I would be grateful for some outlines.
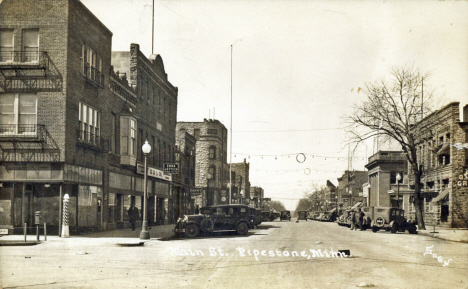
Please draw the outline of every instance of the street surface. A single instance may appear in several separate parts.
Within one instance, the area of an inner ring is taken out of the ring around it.
[[[68,239],[57,239],[34,246],[12,247],[0,246],[0,283],[2,288],[238,288],[356,288],[363,287],[386,288],[468,288],[468,244],[446,241],[421,235],[397,234],[381,231],[377,233],[354,231],[336,224],[302,220],[298,223],[291,221],[278,221],[263,223],[246,236],[227,234],[191,239],[170,237],[160,240],[153,239],[140,247],[122,247],[115,244],[123,239],[72,237]],[[325,251],[350,250],[352,257],[343,258],[324,254]],[[127,242],[139,243],[138,239],[127,239]],[[426,253],[426,247],[431,247],[432,254]],[[322,252],[323,257],[310,249]],[[240,255],[243,248],[245,257]],[[295,250],[297,255],[291,256]]]

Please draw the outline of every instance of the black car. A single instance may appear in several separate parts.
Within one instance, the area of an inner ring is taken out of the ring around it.
[[[177,234],[184,233],[188,237],[195,237],[203,233],[210,234],[208,233],[235,231],[240,235],[247,235],[249,228],[253,228],[255,220],[251,216],[251,212],[248,206],[244,205],[234,205],[219,205],[200,208],[200,214],[196,215],[186,215],[182,220],[180,217],[173,231]]]
[[[281,220],[286,220],[290,221],[291,220],[291,216],[290,211],[281,211],[281,213],[280,220],[283,221]]]

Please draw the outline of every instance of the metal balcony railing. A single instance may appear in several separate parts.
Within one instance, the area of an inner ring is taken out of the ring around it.
[[[108,141],[98,135],[82,130],[79,130],[78,129],[77,134],[78,145],[81,145],[92,149],[96,149],[100,151],[104,151],[109,148],[108,147]]]
[[[44,137],[44,133],[45,127],[44,125],[30,124],[0,124],[0,138],[6,138],[4,137],[10,138],[19,139],[17,140],[28,138],[37,138],[39,139]]]
[[[97,87],[96,88],[100,86],[103,87],[104,85],[104,74],[103,74],[95,67],[89,65],[91,64],[86,64],[88,65],[85,65],[83,73],[85,74],[87,81],[95,87]]]
[[[46,67],[48,63],[46,62],[50,61],[46,51],[0,51],[0,66],[11,65],[38,65],[42,67]]]

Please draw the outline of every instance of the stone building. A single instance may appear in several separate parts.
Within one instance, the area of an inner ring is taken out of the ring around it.
[[[414,125],[413,130],[417,151],[418,165],[422,167],[423,171],[421,178],[422,189],[421,194],[424,204],[424,220],[427,225],[444,225],[448,227],[468,227],[468,144],[468,105],[463,108],[463,121],[460,120],[459,107],[459,102],[453,102],[432,113]],[[408,167],[410,188],[414,189],[415,179],[410,166]],[[410,204],[409,213],[410,217],[414,218],[414,204]],[[408,196],[408,201],[412,203],[411,196]]]
[[[344,207],[349,206],[353,206],[359,202],[363,202],[363,194],[362,185],[367,182],[367,171],[349,171],[347,169],[341,177],[337,178],[338,182],[337,192],[338,200],[338,204]]]
[[[368,170],[368,183],[370,186],[370,190],[367,197],[367,205],[373,207],[397,207],[397,202],[398,188],[399,190],[399,207],[408,211],[408,202],[403,202],[405,194],[407,197],[410,192],[408,188],[407,160],[405,154],[401,151],[380,151],[368,158],[368,162],[365,166]],[[400,176],[400,184],[398,187],[397,177],[398,173]]]
[[[250,196],[250,191],[249,170],[250,164],[246,162],[246,159],[244,159],[244,162],[238,163],[232,163],[231,168],[234,173],[235,177],[233,179],[233,203],[240,203],[249,204]]]
[[[201,190],[201,194],[196,202],[199,207],[218,204],[228,204],[229,192],[227,185],[229,181],[229,168],[227,162],[227,129],[220,121],[212,119],[202,121],[204,122],[178,122],[176,128],[177,132],[186,132],[195,137],[196,141],[195,160],[195,187]]]

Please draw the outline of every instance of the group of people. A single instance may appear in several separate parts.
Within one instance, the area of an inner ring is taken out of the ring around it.
[[[351,218],[351,230],[357,230],[357,227],[359,227],[362,232],[363,230],[363,223],[364,215],[365,215],[360,208],[359,209],[355,210],[352,215]]]

